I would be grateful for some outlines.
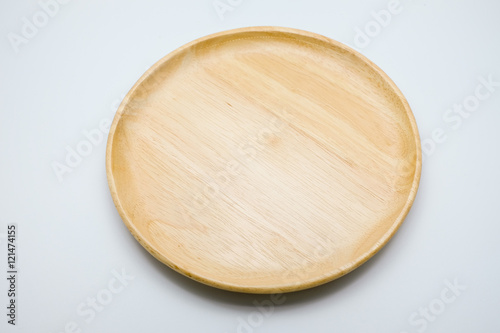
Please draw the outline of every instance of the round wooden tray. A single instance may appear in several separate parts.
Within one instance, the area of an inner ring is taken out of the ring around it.
[[[197,281],[226,290],[254,293],[288,292],[312,287],[335,279],[351,271],[366,261],[385,245],[404,220],[416,196],[421,170],[421,154],[418,130],[410,107],[400,91],[383,71],[359,53],[334,40],[312,33],[288,28],[268,27],[252,27],[218,33],[194,41],[167,55],[146,72],[126,96],[117,112],[109,134],[106,159],[108,182],[114,202],[124,222],[134,236],[154,257],[175,270]]]

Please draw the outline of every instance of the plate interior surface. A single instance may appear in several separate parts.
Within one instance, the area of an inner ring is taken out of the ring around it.
[[[172,52],[148,70],[127,95],[119,108],[109,134],[107,152],[107,174],[113,200],[125,224],[141,244],[155,257],[177,271],[200,282],[227,290],[255,293],[289,292],[316,286],[344,275],[370,258],[390,239],[408,213],[417,191],[421,166],[420,142],[413,114],[401,92],[382,70],[360,54],[337,42],[316,34],[287,28],[255,27],[227,31],[199,39]]]

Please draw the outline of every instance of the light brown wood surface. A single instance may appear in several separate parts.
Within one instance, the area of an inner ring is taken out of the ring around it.
[[[335,41],[319,35],[294,29],[271,27],[252,27],[223,32],[196,40],[167,55],[146,72],[127,95],[118,110],[109,134],[106,160],[109,185],[114,202],[125,224],[141,244],[156,258],[177,271],[202,283],[229,290],[254,293],[288,292],[316,286],[346,274],[366,261],[385,245],[401,224],[413,203],[420,179],[421,155],[418,131],[413,115],[403,95],[383,71],[357,52]]]

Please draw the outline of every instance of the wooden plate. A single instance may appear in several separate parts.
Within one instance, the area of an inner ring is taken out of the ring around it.
[[[410,107],[400,91],[383,71],[359,53],[331,39],[308,32],[278,27],[253,27],[222,32],[196,40],[172,52],[149,69],[128,93],[117,112],[109,134],[106,159],[108,182],[114,202],[125,224],[140,243],[156,258],[175,270],[197,281],[223,289],[253,293],[288,292],[312,287],[335,279],[358,267],[384,246],[402,223],[415,198],[421,172],[421,152],[417,127]]]

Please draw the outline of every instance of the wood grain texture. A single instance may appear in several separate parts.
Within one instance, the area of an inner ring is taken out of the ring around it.
[[[383,71],[359,53],[335,41],[313,33],[288,28],[253,27],[221,32],[189,43],[163,58],[144,74],[127,95],[118,110],[109,134],[106,159],[108,182],[114,202],[125,224],[140,243],[157,259],[179,272],[200,282],[227,290],[254,293],[288,292],[312,287],[335,279],[358,267],[385,245],[401,224],[413,203],[420,179],[421,155],[418,130],[409,105],[399,90]]]

